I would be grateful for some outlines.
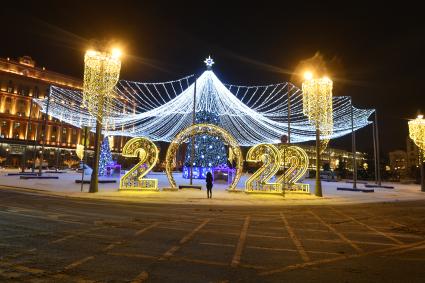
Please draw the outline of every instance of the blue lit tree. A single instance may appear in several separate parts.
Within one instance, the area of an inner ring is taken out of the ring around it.
[[[106,166],[112,162],[112,155],[110,150],[109,141],[108,137],[105,137],[101,145],[100,151],[99,166],[99,176],[105,176],[106,174]]]
[[[219,165],[227,164],[227,153],[226,148],[221,139],[204,134],[195,136],[195,144],[193,164],[194,168],[193,178],[205,178],[206,172]],[[219,125],[219,116],[213,113],[205,111],[196,112],[196,123],[206,123]],[[192,141],[189,139],[185,160],[185,167],[182,175],[186,178],[190,178],[190,168],[192,145]]]

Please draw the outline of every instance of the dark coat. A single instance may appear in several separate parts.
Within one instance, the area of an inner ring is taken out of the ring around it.
[[[206,187],[209,189],[211,189],[213,185],[213,180],[212,175],[209,171],[206,176]]]

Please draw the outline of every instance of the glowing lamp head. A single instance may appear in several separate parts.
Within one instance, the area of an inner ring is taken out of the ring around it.
[[[422,115],[418,115],[417,118],[419,119],[423,119],[424,116]]]
[[[111,51],[111,57],[117,59],[121,57],[122,55],[122,51],[118,48],[113,48]]]
[[[98,53],[94,50],[90,50],[92,49],[88,50],[87,49],[86,54],[88,56],[94,56]]]
[[[312,72],[308,71],[307,70],[304,74],[304,78],[305,80],[309,80],[313,79],[313,76]]]

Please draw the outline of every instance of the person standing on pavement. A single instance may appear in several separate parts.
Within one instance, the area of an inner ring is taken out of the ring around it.
[[[206,179],[207,195],[208,198],[212,198],[212,194],[213,180],[211,172],[207,172]]]

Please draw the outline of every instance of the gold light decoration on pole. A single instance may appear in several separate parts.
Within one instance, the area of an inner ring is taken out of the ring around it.
[[[333,131],[333,119],[332,94],[333,82],[327,77],[318,78],[318,79],[313,78],[313,74],[309,72],[305,72],[305,80],[302,84],[303,98],[303,112],[314,126],[316,130],[316,188],[315,192],[316,196],[322,196],[322,190],[320,178],[320,153],[326,148]]]
[[[421,189],[424,193],[425,191],[425,179],[424,181],[425,175],[424,169],[425,153],[425,120],[422,115],[418,115],[417,118],[408,122],[409,132],[409,136],[414,142],[418,147],[420,151],[421,174]]]
[[[91,115],[102,121],[110,112],[112,107],[112,100],[114,96],[113,89],[118,81],[121,67],[121,50],[113,48],[110,52],[104,52],[89,50],[86,52],[84,61],[85,65],[84,73],[83,94],[83,102]]]
[[[425,120],[422,115],[417,115],[419,116],[415,119],[408,122],[409,130],[409,136],[420,149],[421,151],[422,156],[425,157]]]
[[[83,89],[83,104],[88,110],[90,114],[96,118],[96,132],[94,148],[95,151],[93,169],[89,192],[98,192],[98,170],[100,147],[100,140],[103,121],[108,117],[113,107],[113,97],[114,99],[113,89],[118,81],[121,67],[121,51],[115,48],[109,51],[100,51],[88,50],[85,55],[84,62],[85,63]]]

